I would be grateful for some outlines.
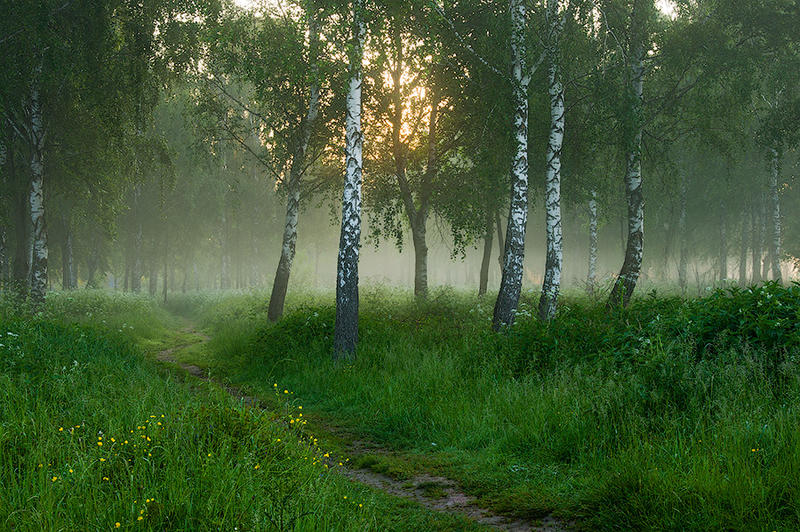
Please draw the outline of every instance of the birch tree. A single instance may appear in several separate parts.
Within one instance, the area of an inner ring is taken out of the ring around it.
[[[334,359],[354,360],[358,339],[358,308],[359,304],[358,283],[358,264],[361,233],[362,178],[363,162],[363,136],[361,126],[362,72],[363,50],[366,30],[364,18],[364,0],[351,0],[351,27],[352,34],[348,51],[349,61],[349,81],[346,105],[345,170],[342,204],[342,213],[340,239],[337,267],[335,335],[334,337]]]
[[[527,93],[529,81],[526,58],[527,50],[525,37],[526,23],[526,4],[524,0],[511,0],[510,8],[511,18],[510,22],[514,118],[514,131],[516,147],[511,171],[512,189],[505,243],[502,280],[493,315],[493,328],[497,330],[513,324],[520,296],[522,285],[525,239],[528,209],[528,97]]]
[[[624,179],[627,208],[627,241],[623,265],[613,286],[608,302],[610,306],[627,306],[633,293],[641,271],[644,239],[644,199],[642,191],[642,139],[644,123],[643,91],[645,71],[645,57],[650,45],[649,40],[648,23],[654,9],[653,0],[633,0],[631,5],[627,33],[627,44],[620,44],[625,63],[626,75],[625,100],[627,104],[624,132],[626,156],[626,169]]]
[[[588,203],[589,217],[589,252],[587,282],[587,288],[590,295],[595,293],[597,282],[598,239],[598,207],[596,190],[592,190],[590,199]]]
[[[295,256],[300,202],[300,181],[307,165],[307,157],[309,142],[319,114],[320,96],[320,87],[318,57],[320,46],[318,12],[314,0],[309,0],[306,4],[306,16],[308,20],[309,60],[310,64],[309,81],[309,91],[307,111],[299,126],[299,135],[292,158],[287,187],[287,204],[281,252],[269,303],[268,318],[275,321],[282,316],[292,264]]]
[[[560,11],[558,0],[548,0],[546,7],[546,22],[548,29],[546,48],[551,122],[546,159],[545,213],[546,219],[546,256],[545,273],[539,305],[539,318],[544,321],[550,321],[555,315],[561,281],[563,254],[562,243],[561,196],[561,152],[564,138],[565,116],[564,87],[562,82],[560,41],[564,23],[565,14]]]

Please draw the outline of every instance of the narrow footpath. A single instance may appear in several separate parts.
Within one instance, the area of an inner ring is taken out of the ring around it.
[[[336,470],[351,480],[393,496],[410,500],[432,511],[458,514],[480,524],[494,529],[515,532],[558,532],[571,530],[575,527],[552,516],[548,516],[531,522],[496,514],[478,504],[475,498],[463,492],[455,481],[444,477],[425,474],[418,474],[409,479],[399,480],[366,468],[358,468],[348,462]],[[180,362],[176,354],[185,349],[207,343],[211,338],[191,326],[179,332],[183,335],[189,335],[195,337],[196,341],[160,351],[156,356],[157,360],[176,368],[180,368],[193,377],[219,386],[248,406],[255,408],[269,409],[269,405],[257,397],[248,395],[237,388],[224,383],[209,374],[199,366]],[[392,451],[370,443],[356,441],[348,443],[346,451],[347,455],[360,455],[366,450],[373,454],[393,455]]]

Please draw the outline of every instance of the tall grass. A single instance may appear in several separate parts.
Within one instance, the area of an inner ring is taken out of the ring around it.
[[[544,325],[529,317],[536,299],[524,298],[518,324],[500,336],[489,331],[490,303],[448,291],[435,293],[423,304],[399,292],[369,291],[362,297],[359,358],[352,366],[335,366],[330,358],[335,310],[329,303],[295,301],[289,313],[277,325],[265,322],[263,300],[236,298],[205,305],[202,315],[214,332],[210,363],[214,370],[265,394],[274,382],[294,390],[310,408],[378,441],[413,454],[434,454],[443,468],[495,508],[526,516],[537,516],[552,510],[583,518],[592,529],[797,529],[800,524],[800,496],[796,479],[800,477],[800,376],[798,357],[800,288],[771,285],[756,289],[721,291],[701,300],[649,297],[638,299],[629,310],[611,312],[582,298],[566,298],[554,323]]]
[[[276,412],[247,408],[213,385],[184,382],[146,359],[137,343],[164,334],[171,325],[164,311],[147,298],[78,292],[50,295],[45,309],[34,317],[17,303],[4,301],[0,318],[0,529],[7,530],[342,530],[470,529],[464,520],[432,514],[349,483],[335,472],[336,462],[327,463],[317,445],[304,436],[297,405],[285,398]]]

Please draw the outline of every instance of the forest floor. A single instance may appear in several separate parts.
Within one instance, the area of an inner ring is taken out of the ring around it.
[[[402,454],[372,441],[367,441],[337,427],[317,414],[308,412],[303,413],[310,422],[314,436],[326,442],[336,442],[336,447],[346,458],[339,463],[339,473],[353,481],[390,495],[411,501],[433,511],[457,514],[483,525],[496,529],[514,532],[558,532],[574,529],[576,525],[549,515],[530,521],[498,514],[478,504],[478,500],[461,489],[456,481],[432,472],[421,472],[410,464],[389,470],[379,467],[388,461],[396,465],[404,461]],[[225,382],[223,377],[210,375],[209,371],[197,365],[208,361],[204,351],[211,338],[193,325],[182,328],[175,337],[193,341],[157,352],[156,359],[199,379],[214,383],[247,406],[272,411],[276,406],[273,398],[264,398],[248,395],[240,389]],[[334,466],[335,459],[327,458],[329,465]]]
[[[267,297],[261,293],[172,294],[166,307],[145,296],[82,291],[49,294],[45,308],[34,314],[17,300],[0,293],[0,530],[251,530],[434,531],[587,529],[592,530],[800,530],[800,343],[800,286],[767,285],[759,288],[722,290],[696,300],[652,294],[635,298],[630,308],[610,311],[601,303],[572,293],[562,297],[557,319],[545,324],[531,317],[537,294],[523,294],[515,326],[499,334],[490,331],[491,301],[447,290],[435,291],[423,302],[407,293],[379,287],[362,289],[358,359],[348,364],[334,363],[331,356],[335,312],[330,294],[294,293],[278,323],[267,321]]]

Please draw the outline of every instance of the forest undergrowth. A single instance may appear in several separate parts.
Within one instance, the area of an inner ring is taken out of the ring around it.
[[[173,297],[168,309],[199,321],[213,337],[207,350],[193,361],[257,395],[268,397],[274,388],[292,390],[311,414],[394,451],[402,460],[365,453],[360,462],[390,474],[408,468],[426,469],[456,479],[468,492],[496,511],[530,519],[553,513],[590,529],[796,530],[800,524],[800,498],[796,481],[800,476],[800,373],[798,366],[800,287],[768,284],[760,288],[719,290],[696,300],[652,294],[635,299],[628,309],[612,310],[582,295],[566,295],[554,322],[545,325],[530,316],[538,294],[525,295],[516,325],[499,335],[490,331],[491,301],[448,290],[435,291],[422,303],[405,292],[379,287],[363,289],[358,359],[352,365],[336,366],[330,359],[335,313],[331,299],[315,293],[294,297],[284,318],[277,324],[268,323],[266,298],[258,294],[193,294]]]
[[[461,517],[433,512],[352,483],[337,473],[336,457],[302,433],[299,396],[277,398],[274,409],[249,408],[216,385],[178,376],[153,360],[155,352],[192,340],[180,331],[184,324],[148,298],[88,291],[48,295],[46,308],[33,316],[20,302],[0,297],[0,529],[5,530],[354,530],[470,530],[478,527]]]

